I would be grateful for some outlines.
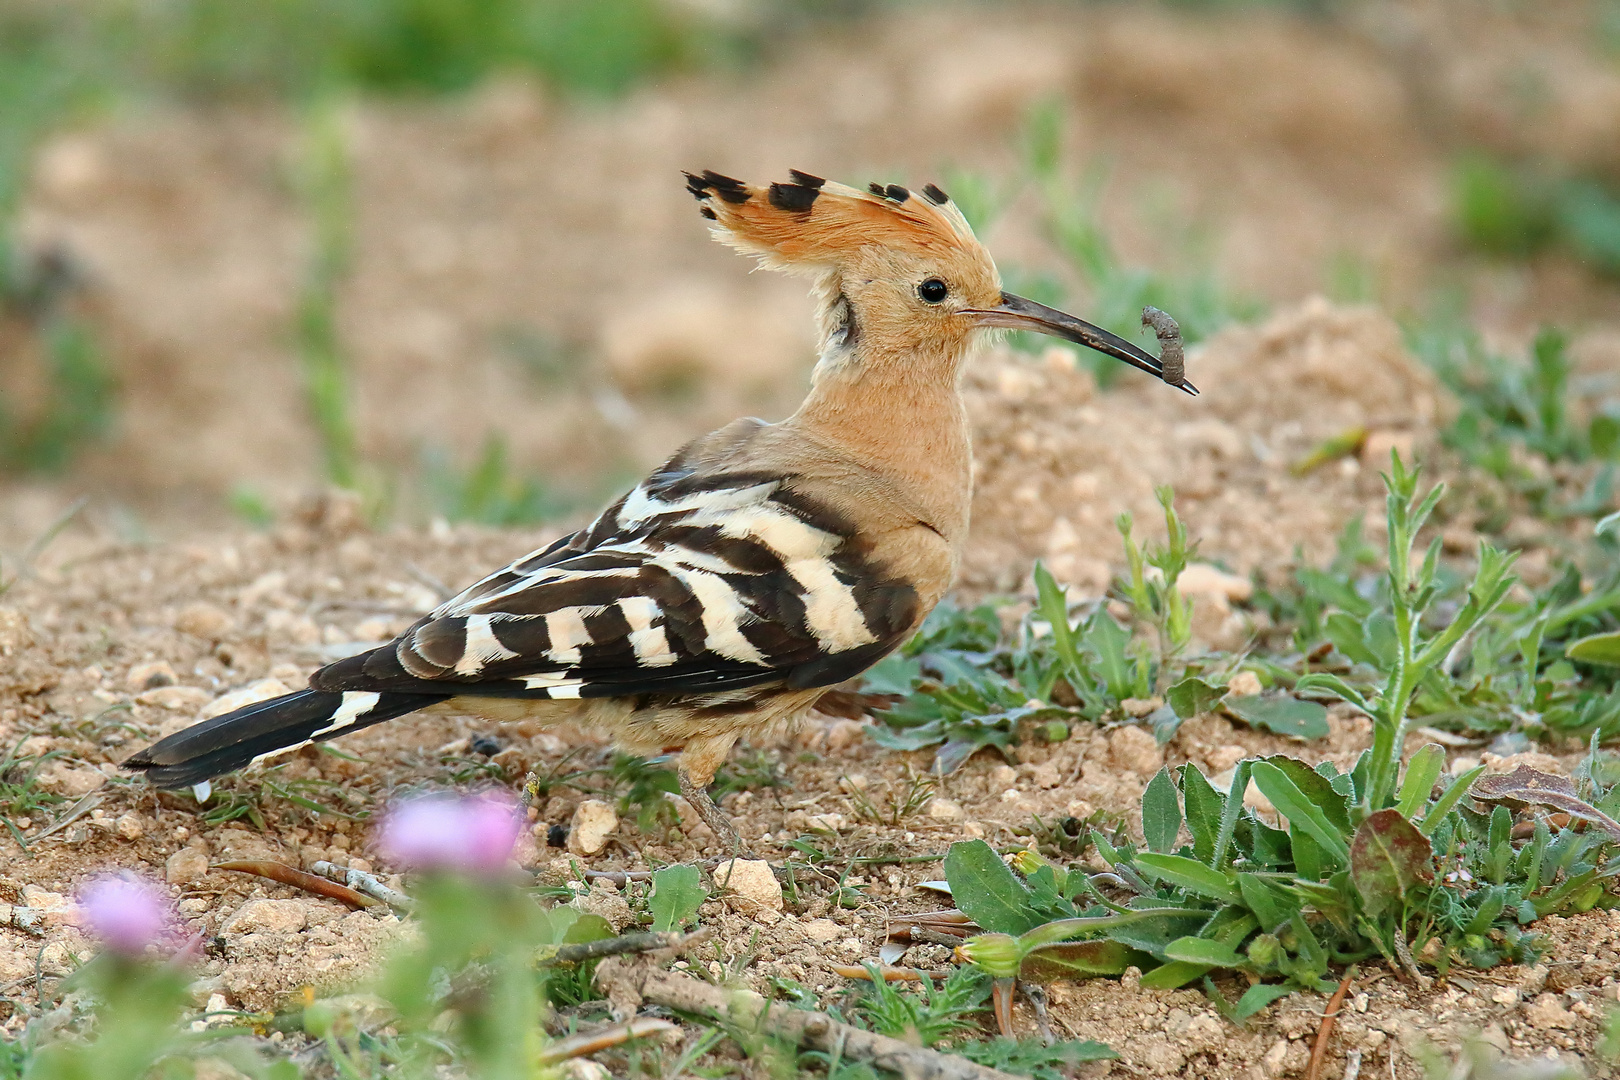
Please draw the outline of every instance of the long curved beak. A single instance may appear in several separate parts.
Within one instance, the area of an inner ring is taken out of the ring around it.
[[[979,326],[1033,331],[1063,339],[1111,356],[1159,378],[1163,379],[1163,367],[1159,360],[1133,344],[1106,330],[1060,311],[1003,291],[1000,305],[992,309],[970,309],[960,313],[974,318]],[[1198,394],[1198,389],[1189,382],[1171,383],[1193,396]]]

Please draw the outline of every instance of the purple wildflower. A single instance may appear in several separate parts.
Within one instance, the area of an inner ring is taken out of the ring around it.
[[[116,877],[105,877],[92,882],[80,894],[77,906],[87,928],[111,951],[128,956],[140,956],[147,945],[167,937],[173,929],[174,919],[167,897],[160,888],[146,882]]]
[[[426,796],[398,804],[387,814],[380,831],[378,845],[381,852],[394,863],[415,869],[460,871],[485,875],[496,874],[506,865],[523,823],[512,800],[499,795],[490,794],[467,797]]]

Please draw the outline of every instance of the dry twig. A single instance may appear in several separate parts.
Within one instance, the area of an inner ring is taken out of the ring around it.
[[[1346,995],[1355,975],[1355,968],[1353,964],[1346,972],[1343,979],[1329,1001],[1320,1025],[1305,1074],[1305,1080],[1321,1080],[1321,1072],[1326,1059],[1327,1048],[1337,1016],[1341,1010]]]
[[[371,908],[380,902],[345,885],[282,863],[266,860],[237,860],[214,864],[211,868],[255,875],[345,903],[356,909]]]
[[[315,862],[310,866],[313,872],[400,910],[411,910],[416,903],[412,898],[385,885],[372,874],[355,869],[339,867],[325,860]]]
[[[662,971],[644,961],[628,962],[607,960],[597,969],[596,982],[618,1006],[650,1002],[680,1011],[725,1020],[740,1028],[779,1038],[795,1044],[829,1052],[838,1047],[845,1059],[864,1060],[913,1080],[1012,1080],[1010,1074],[976,1064],[963,1058],[930,1050],[840,1023],[826,1014],[783,1006],[751,992],[715,986],[681,975]]]
[[[678,932],[652,932],[628,934],[596,941],[556,946],[554,952],[538,961],[542,965],[582,962],[615,955],[684,949],[708,939],[713,931],[703,927],[686,936]]]
[[[924,970],[913,967],[901,967],[882,965],[879,970],[885,982],[908,981],[920,981],[924,979],[944,979],[950,976],[952,970]],[[835,965],[830,966],[835,974],[845,978],[868,981],[872,980],[871,971],[865,966]]]
[[[611,1048],[631,1040],[678,1030],[678,1025],[666,1020],[647,1017],[639,1017],[625,1023],[615,1024],[599,1030],[562,1039],[546,1047],[539,1055],[541,1065],[551,1065]]]

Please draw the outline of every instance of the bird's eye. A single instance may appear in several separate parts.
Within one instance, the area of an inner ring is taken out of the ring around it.
[[[948,287],[943,281],[937,278],[930,278],[921,283],[918,287],[917,291],[920,298],[927,303],[936,304],[944,300],[948,294]]]

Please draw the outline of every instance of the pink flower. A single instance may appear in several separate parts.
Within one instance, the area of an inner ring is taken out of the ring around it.
[[[174,917],[167,897],[157,886],[141,881],[115,877],[105,877],[93,881],[81,892],[78,902],[79,911],[89,931],[112,951],[129,956],[139,956],[147,945],[169,936],[174,926]]]
[[[410,868],[426,870],[453,870],[485,875],[499,873],[512,851],[523,822],[512,800],[497,793],[467,797],[441,796],[419,797],[396,805],[387,813],[380,830],[378,844],[380,851],[393,862]]]

